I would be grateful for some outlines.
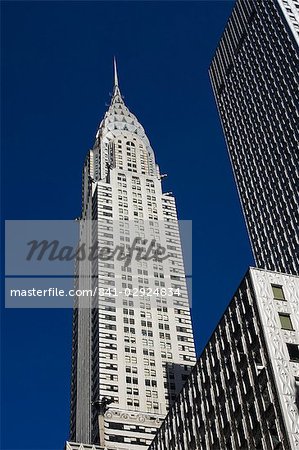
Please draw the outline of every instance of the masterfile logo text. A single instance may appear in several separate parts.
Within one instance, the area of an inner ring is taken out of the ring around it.
[[[6,307],[74,307],[74,298],[84,298],[85,307],[93,307],[96,303],[90,300],[97,298],[110,297],[117,304],[122,304],[122,299],[131,298],[135,303],[142,297],[153,302],[157,298],[168,301],[172,298],[183,296],[180,284],[182,275],[188,286],[190,302],[192,273],[192,221],[183,221],[175,222],[169,233],[169,222],[166,227],[164,221],[148,221],[139,219],[132,221],[100,220],[94,221],[83,220],[67,221],[6,221]],[[93,280],[91,289],[79,289],[84,279]],[[176,259],[181,260],[183,255],[185,268],[178,269],[174,264]],[[163,268],[163,280],[156,280],[158,264]],[[123,280],[123,270],[127,271],[127,280]],[[104,288],[100,282],[104,276],[105,282]],[[146,266],[146,271],[138,267]],[[141,277],[146,272],[146,278]]]

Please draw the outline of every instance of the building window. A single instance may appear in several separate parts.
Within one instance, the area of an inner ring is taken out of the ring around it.
[[[278,285],[273,285],[273,284],[271,285],[274,298],[274,299],[279,300],[286,300],[284,294],[282,286]]]
[[[299,362],[299,345],[297,344],[286,343],[290,359],[293,362]]]
[[[294,330],[291,320],[290,315],[288,314],[283,313],[279,313],[279,317],[281,326],[282,329],[287,330]]]
[[[267,385],[266,385],[262,387],[261,394],[264,406],[264,410],[266,410],[271,403],[271,401],[269,391]]]
[[[298,409],[299,412],[299,377],[295,376],[295,403]]]
[[[277,445],[281,443],[281,442],[276,425],[275,423],[272,423],[269,427],[270,434],[274,448],[276,448]]]

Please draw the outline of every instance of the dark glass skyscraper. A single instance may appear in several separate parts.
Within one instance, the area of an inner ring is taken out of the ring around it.
[[[299,0],[238,0],[236,3],[218,46],[210,68],[210,75],[219,112],[221,119],[245,217],[257,266],[261,268],[294,274],[299,273],[298,242],[298,190],[299,84],[299,59],[298,55],[299,31]]]

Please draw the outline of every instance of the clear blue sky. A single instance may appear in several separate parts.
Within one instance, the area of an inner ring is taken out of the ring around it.
[[[180,219],[193,219],[193,319],[197,350],[201,351],[249,265],[253,263],[249,243],[225,144],[208,76],[208,67],[232,6],[231,1],[157,2],[25,2],[2,2],[2,130],[4,214],[5,219],[72,219],[80,213],[82,163],[86,153],[92,144],[97,126],[105,110],[112,87],[112,57],[117,55],[121,88],[128,106],[137,116],[146,129],[162,171],[168,173],[164,189],[175,193]],[[62,449],[68,435],[71,346],[71,310],[2,310],[2,449]]]

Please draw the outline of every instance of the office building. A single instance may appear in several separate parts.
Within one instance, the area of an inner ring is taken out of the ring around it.
[[[154,152],[142,126],[125,104],[120,91],[115,63],[114,70],[114,88],[110,106],[99,126],[93,148],[88,153],[83,170],[82,213],[80,222],[81,236],[80,245],[85,244],[87,248],[107,248],[112,252],[117,248],[123,248],[123,256],[86,258],[77,263],[77,289],[92,289],[93,295],[89,297],[79,296],[74,310],[73,335],[70,438],[66,445],[67,450],[97,448],[141,450],[148,447],[175,397],[182,387],[195,361],[194,345],[180,236],[175,201],[171,193],[163,193],[161,183],[162,178],[155,160]],[[133,248],[134,255],[129,262],[123,258]],[[143,259],[138,257],[137,248],[142,250]],[[157,253],[145,256],[149,248]]]
[[[246,449],[273,450],[297,450],[299,446],[299,278],[291,275],[250,268],[234,296],[198,360],[189,378],[167,416],[148,450],[242,450]]]
[[[298,51],[299,39],[299,0],[237,0],[219,43],[210,68],[210,76],[236,181],[257,267],[292,274],[299,274],[299,238],[298,234],[299,214],[298,204],[299,130],[299,55]]]

